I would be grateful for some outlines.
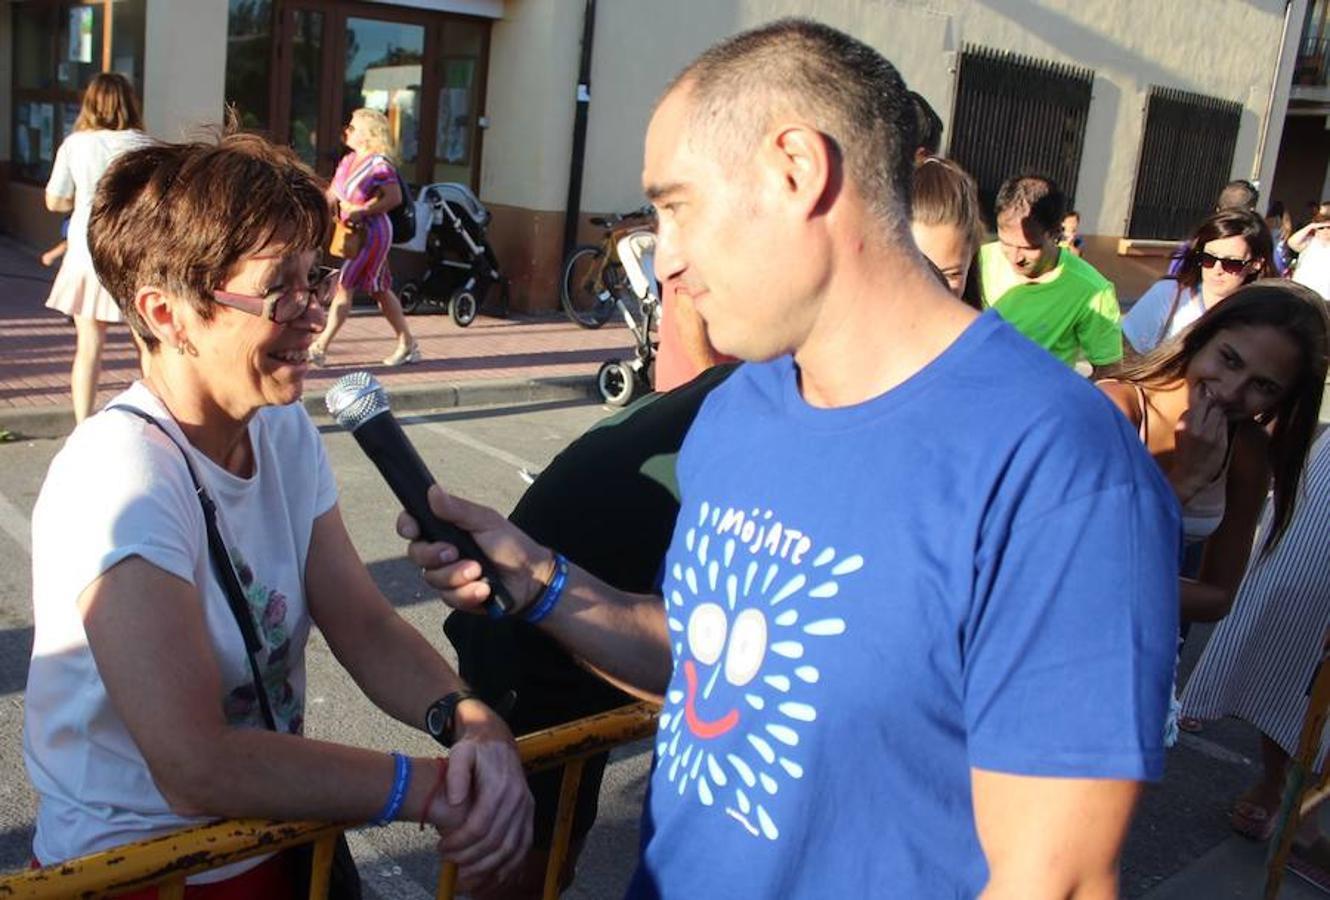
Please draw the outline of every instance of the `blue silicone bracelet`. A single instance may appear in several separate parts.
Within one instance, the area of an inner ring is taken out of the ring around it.
[[[533,624],[540,622],[549,615],[561,599],[568,578],[568,560],[561,553],[554,552],[555,570],[553,577],[534,605],[524,616],[526,621]]]
[[[395,764],[394,780],[389,797],[383,810],[372,820],[374,825],[381,826],[388,824],[394,820],[400,811],[406,795],[411,775],[411,761],[407,756],[399,752],[393,752],[393,756]]]

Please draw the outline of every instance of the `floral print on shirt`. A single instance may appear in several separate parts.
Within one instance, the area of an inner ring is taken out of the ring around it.
[[[232,562],[256,625],[263,648],[257,655],[259,668],[278,730],[294,734],[303,734],[303,695],[295,690],[291,682],[291,640],[286,621],[289,605],[287,597],[279,591],[257,582],[252,569],[238,551],[231,550]],[[231,690],[225,701],[225,713],[230,724],[267,728],[251,680]]]

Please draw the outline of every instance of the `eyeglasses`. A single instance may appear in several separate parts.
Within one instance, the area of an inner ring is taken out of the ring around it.
[[[1211,269],[1217,264],[1221,267],[1222,271],[1230,275],[1239,275],[1244,273],[1254,260],[1248,259],[1240,259],[1228,257],[1219,257],[1204,251],[1196,251],[1195,257],[1201,267]]]
[[[305,314],[312,302],[325,309],[330,305],[333,292],[338,282],[339,269],[319,266],[310,276],[308,286],[304,288],[277,289],[261,296],[256,296],[219,290],[213,290],[213,299],[221,305],[252,315],[263,317],[277,324],[287,324],[296,320]]]

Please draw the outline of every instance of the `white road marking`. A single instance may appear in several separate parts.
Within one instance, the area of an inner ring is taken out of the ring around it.
[[[27,554],[31,557],[31,526],[27,516],[0,492],[0,528],[22,547]]]
[[[1252,765],[1252,761],[1243,755],[1209,740],[1187,732],[1180,732],[1178,743],[1182,746],[1222,762],[1241,765]]]
[[[447,439],[482,453],[494,459],[518,469],[530,472],[538,472],[542,466],[471,436],[453,427],[437,422],[420,422],[415,423]]]

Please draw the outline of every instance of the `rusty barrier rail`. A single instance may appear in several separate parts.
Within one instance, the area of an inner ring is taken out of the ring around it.
[[[294,822],[248,819],[222,821],[185,829],[42,868],[0,876],[0,899],[47,900],[105,897],[156,886],[158,900],[181,900],[187,876],[250,858],[306,844],[314,844],[309,900],[326,900],[329,872],[336,838],[355,823]],[[552,900],[558,896],[558,876],[569,847],[575,797],[586,757],[653,734],[658,707],[642,702],[526,735],[516,740],[525,771],[529,773],[563,766],[564,771],[543,896]],[[442,866],[436,893],[438,900],[450,900],[455,892],[456,871],[452,865]]]

